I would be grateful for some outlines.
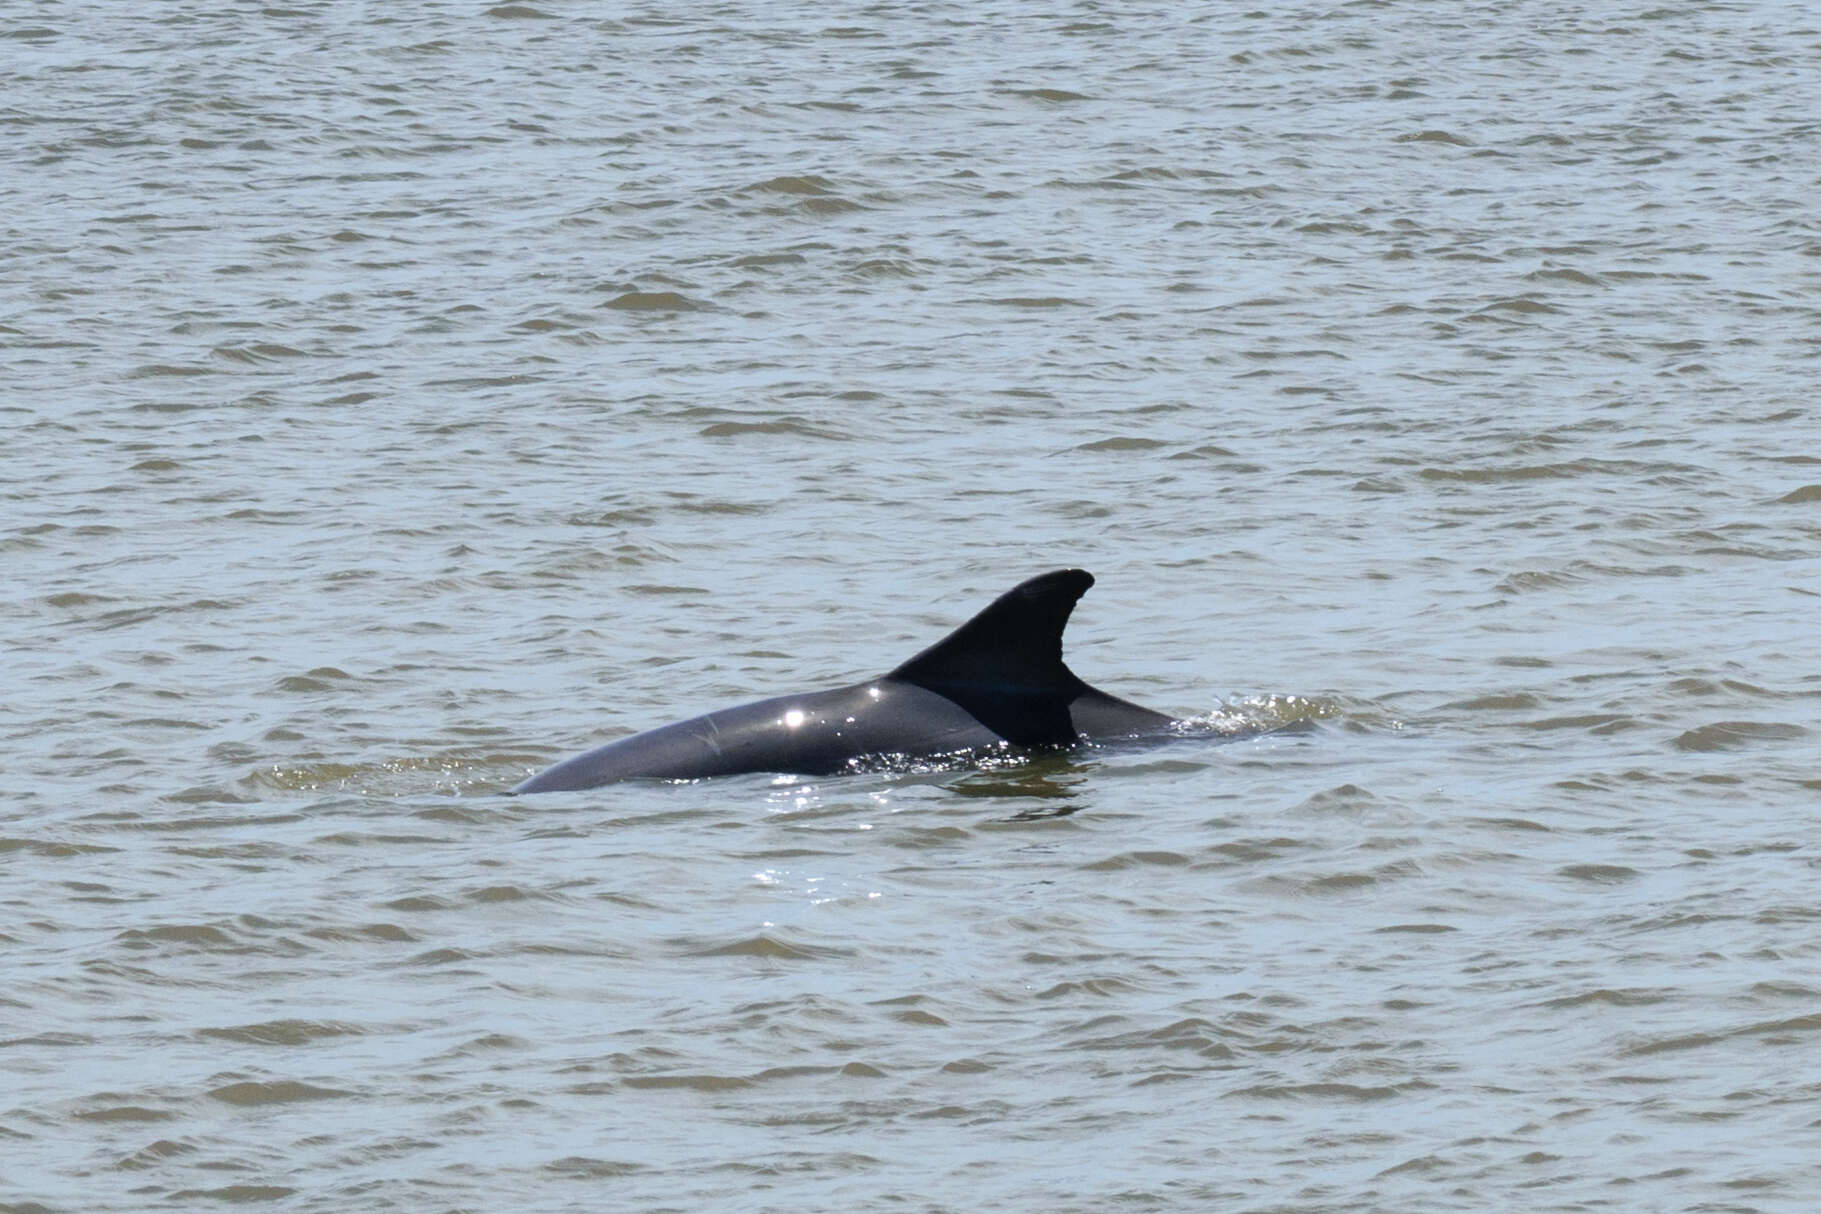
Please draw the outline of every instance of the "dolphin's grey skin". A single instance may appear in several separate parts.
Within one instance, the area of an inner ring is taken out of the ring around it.
[[[953,633],[882,677],[843,688],[762,700],[628,736],[557,764],[512,788],[513,794],[583,789],[630,778],[689,779],[754,772],[828,774],[844,770],[852,759],[876,755],[926,757],[1009,743],[1020,747],[1069,746],[1083,740],[1154,736],[1169,732],[1172,718],[1095,690],[1073,674],[1062,661],[1062,633],[1075,603],[1095,580],[1084,570],[1064,569],[1035,577],[1010,590]]]

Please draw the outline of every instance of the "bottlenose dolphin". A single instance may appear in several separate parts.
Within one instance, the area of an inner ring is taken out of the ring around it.
[[[1070,613],[1095,578],[1081,569],[1063,569],[1031,578],[1008,591],[954,632],[879,678],[836,689],[766,699],[628,736],[554,765],[511,789],[512,794],[584,789],[629,778],[689,779],[754,772],[824,775],[847,770],[853,760],[874,756],[926,758],[985,748],[1065,747],[1087,740],[1156,736],[1171,732],[1172,718],[1094,689],[1072,673],[1062,661],[1062,634]]]

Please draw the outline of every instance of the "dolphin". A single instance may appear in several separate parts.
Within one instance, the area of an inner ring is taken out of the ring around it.
[[[585,789],[632,778],[683,780],[755,772],[825,775],[852,769],[853,761],[873,756],[927,758],[983,749],[1065,747],[1085,741],[1156,736],[1171,732],[1173,718],[1096,690],[1077,677],[1062,661],[1062,634],[1074,605],[1096,579],[1081,569],[1062,569],[1031,578],[1002,595],[958,629],[881,677],[839,688],[766,699],[634,734],[558,763],[512,788],[512,795]]]

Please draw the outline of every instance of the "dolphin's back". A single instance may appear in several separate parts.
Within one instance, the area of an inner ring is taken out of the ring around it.
[[[513,788],[514,794],[580,789],[633,778],[690,779],[757,772],[821,775],[843,770],[854,757],[902,754],[923,756],[956,752],[996,744],[1000,739],[965,710],[942,696],[903,681],[888,677],[834,690],[767,699],[711,713],[622,738],[555,765]]]
[[[1063,664],[1062,632],[1076,603],[1095,579],[1083,570],[1065,569],[1031,578],[1002,595],[958,629],[878,679],[833,690],[772,698],[712,713],[617,740],[549,768],[512,789],[516,793],[580,789],[631,778],[690,779],[755,772],[828,774],[845,770],[853,759],[871,756],[934,757],[1007,744],[1023,747],[1070,747],[1085,738],[1127,738],[1166,733],[1172,719],[1090,687]]]

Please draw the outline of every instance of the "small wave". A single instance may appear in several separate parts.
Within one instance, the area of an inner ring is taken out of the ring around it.
[[[183,1189],[170,1194],[171,1198],[180,1201],[197,1198],[202,1198],[231,1205],[246,1203],[276,1201],[295,1194],[297,1190],[289,1186],[250,1184],[235,1184],[208,1189]]]
[[[1443,706],[1445,710],[1471,711],[1506,711],[1535,709],[1541,705],[1541,700],[1533,693],[1495,693],[1449,703]]]
[[[1622,865],[1592,864],[1576,864],[1563,867],[1557,870],[1559,874],[1573,880],[1595,884],[1616,884],[1629,881],[1641,875],[1637,870]]]
[[[1497,300],[1478,309],[1475,315],[1481,315],[1497,313],[1524,314],[1552,314],[1560,312],[1559,308],[1530,296],[1514,296]]]
[[[135,948],[150,948],[160,944],[180,944],[196,946],[213,951],[240,951],[243,946],[230,934],[217,927],[205,924],[173,924],[123,930],[115,938],[124,945]]]
[[[349,1091],[319,1087],[296,1081],[277,1081],[265,1082],[247,1081],[221,1086],[207,1093],[215,1099],[231,1105],[244,1107],[339,1098],[353,1095]]]
[[[631,1076],[620,1081],[628,1088],[641,1089],[674,1089],[713,1093],[740,1090],[752,1086],[751,1081],[741,1076],[723,1076],[703,1074],[677,1074],[679,1075]]]
[[[760,269],[784,265],[808,265],[808,259],[801,254],[793,252],[764,254],[749,254],[738,257],[732,263],[735,267]]]
[[[1393,141],[1399,143],[1431,143],[1465,147],[1473,147],[1473,141],[1441,129],[1427,129],[1422,131],[1399,136]]]
[[[1563,282],[1589,286],[1605,286],[1605,280],[1597,275],[1566,267],[1536,270],[1524,277],[1532,281]]]
[[[1793,740],[1806,737],[1809,731],[1802,726],[1786,723],[1742,721],[1723,721],[1686,731],[1674,739],[1673,744],[1679,750],[1695,752],[1709,752],[1739,749],[1757,742]]]
[[[296,1046],[334,1037],[363,1034],[367,1031],[359,1026],[337,1021],[319,1021],[290,1019],[235,1026],[207,1027],[197,1030],[198,1037],[254,1045]]]
[[[1169,851],[1127,851],[1079,865],[1080,872],[1109,872],[1140,868],[1163,867],[1167,868],[1188,866],[1190,858],[1177,852]]]
[[[1328,1105],[1338,1101],[1373,1102],[1394,1098],[1407,1090],[1426,1090],[1432,1085],[1419,1081],[1392,1086],[1368,1086],[1331,1082],[1322,1082],[1293,1085],[1257,1085],[1236,1090],[1234,1096],[1279,1100],[1316,1100]]]
[[[214,357],[227,361],[248,365],[258,365],[270,363],[283,359],[305,357],[307,352],[283,344],[270,342],[257,342],[246,345],[215,347],[211,352]]]
[[[770,420],[753,422],[723,421],[710,424],[697,433],[702,437],[733,437],[751,434],[776,435],[825,439],[838,439],[845,437],[838,432],[817,426],[802,417],[789,416]]]
[[[1062,89],[1040,87],[1023,89],[996,89],[1001,95],[1024,98],[1030,100],[1051,103],[1065,103],[1092,100],[1088,95]]]
[[[1077,446],[1072,450],[1082,452],[1127,451],[1148,451],[1171,445],[1163,440],[1134,436],[1117,436],[1088,442]]]
[[[1606,713],[1592,713],[1557,717],[1543,718],[1518,723],[1521,728],[1538,731],[1551,731],[1569,729],[1577,729],[1600,735],[1637,727],[1640,722],[1626,714]]]
[[[1509,594],[1552,589],[1578,584],[1586,580],[1578,575],[1562,571],[1525,570],[1508,575],[1497,583],[1494,588],[1498,593]]]
[[[1390,925],[1373,929],[1374,934],[1411,934],[1422,935],[1451,933],[1460,930],[1455,926],[1442,923],[1414,922]]]
[[[107,1107],[77,1112],[73,1115],[77,1120],[97,1122],[126,1122],[143,1123],[173,1120],[179,1115],[167,1110],[155,1109],[140,1105],[111,1105]]]
[[[1191,715],[1176,721],[1176,732],[1182,736],[1246,736],[1355,714],[1348,711],[1338,700],[1289,694],[1261,694],[1226,702],[1207,713]]]
[[[998,306],[1027,309],[1051,309],[1087,306],[1085,301],[1059,296],[1044,296],[1040,297],[1006,297],[987,299],[982,302]]]
[[[338,669],[331,667],[317,667],[301,675],[287,676],[279,680],[275,687],[279,690],[290,692],[310,692],[331,690],[335,683],[352,681],[352,676]]]
[[[782,175],[758,182],[749,187],[752,191],[801,196],[825,196],[834,192],[834,184],[827,179],[813,174],[799,175]]]
[[[41,601],[52,607],[62,609],[107,604],[118,600],[107,596],[75,591],[47,595]]]
[[[498,791],[547,761],[544,757],[515,754],[495,755],[435,755],[407,757],[380,762],[351,764],[324,759],[260,768],[243,777],[243,784],[286,792],[350,792],[386,797],[426,793],[423,777],[426,772],[439,776],[433,791],[453,793]]]
[[[753,957],[783,960],[816,960],[852,956],[852,950],[793,943],[771,934],[759,933],[754,935],[707,947],[689,950],[688,955],[699,957]]]
[[[690,312],[707,310],[709,306],[675,292],[651,292],[627,291],[606,302],[604,306],[610,309],[624,311],[675,312]]]
[[[587,1180],[611,1178],[634,1174],[646,1170],[647,1164],[635,1162],[602,1159],[579,1156],[569,1156],[546,1163],[542,1168],[545,1172],[562,1177]]]

